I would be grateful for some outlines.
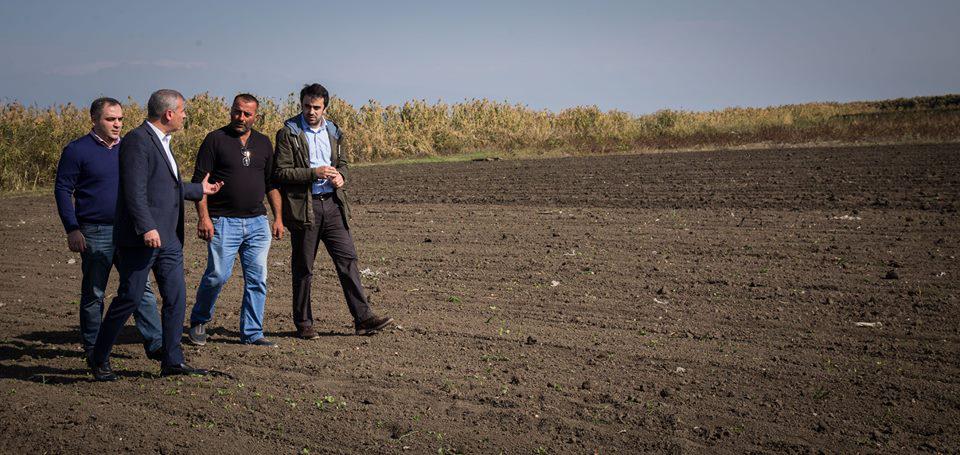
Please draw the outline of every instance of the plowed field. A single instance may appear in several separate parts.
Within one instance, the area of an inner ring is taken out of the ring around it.
[[[311,342],[294,338],[290,312],[289,238],[274,242],[269,260],[270,286],[264,326],[279,348],[254,348],[238,344],[239,267],[218,301],[211,340],[203,347],[184,346],[188,363],[225,372],[226,376],[158,378],[159,365],[145,358],[132,322],[113,355],[121,381],[96,384],[88,373],[78,346],[79,255],[68,252],[51,195],[0,198],[0,452],[12,453],[581,453],[960,452],[960,216],[960,145],[701,152],[359,167],[348,178],[355,204],[352,228],[374,309],[397,319],[399,327],[372,337],[356,337],[328,257],[319,253],[313,311],[323,336]],[[205,243],[190,235],[185,252],[189,310],[206,261]],[[195,211],[188,206],[188,234],[195,225]]]

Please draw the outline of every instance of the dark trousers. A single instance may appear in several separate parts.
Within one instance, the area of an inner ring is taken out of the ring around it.
[[[185,308],[185,289],[182,246],[175,238],[173,244],[164,243],[161,248],[155,249],[144,247],[119,247],[118,267],[120,283],[117,296],[112,301],[102,322],[96,341],[93,360],[98,364],[105,362],[109,357],[111,351],[123,326],[137,307],[144,294],[149,273],[153,270],[157,288],[162,299],[161,315],[163,359],[162,366],[178,365],[184,362],[181,346]]]
[[[293,298],[293,319],[297,329],[302,330],[313,326],[313,320],[311,304],[311,288],[314,263],[321,240],[332,260],[343,291],[344,297],[356,325],[373,315],[367,300],[361,283],[357,257],[352,236],[345,226],[339,207],[334,198],[329,198],[322,200],[315,198],[312,202],[315,221],[314,225],[298,229],[291,229],[292,254],[291,263]]]

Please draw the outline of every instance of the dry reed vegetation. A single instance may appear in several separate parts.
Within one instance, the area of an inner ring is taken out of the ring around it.
[[[722,147],[756,144],[911,142],[940,142],[960,140],[960,94],[868,102],[838,103],[814,103],[761,108],[735,108],[706,112],[664,110],[648,115],[635,116],[621,111],[602,111],[595,106],[575,107],[557,113],[483,99],[450,104],[415,101],[385,106],[372,100],[358,108],[334,97],[327,115],[345,131],[345,144],[354,162],[372,162],[406,158],[456,155],[479,150],[515,156],[549,153],[582,154],[658,149]],[[16,103],[0,104],[0,191],[35,189],[52,185],[58,158],[64,145],[88,131],[90,125],[86,109],[70,104],[47,108],[29,107]],[[182,167],[191,169],[196,149],[207,132],[226,124],[230,101],[201,93],[188,100],[187,129],[176,136],[175,149]],[[297,100],[292,96],[282,102],[263,99],[257,129],[272,137],[285,119],[299,112]],[[145,108],[129,99],[125,104],[125,131],[140,124],[145,116]]]

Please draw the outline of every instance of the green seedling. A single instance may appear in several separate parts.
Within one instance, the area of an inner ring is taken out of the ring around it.
[[[813,392],[812,397],[813,399],[818,400],[826,398],[830,393],[831,392],[827,389],[820,387]]]
[[[485,362],[491,362],[495,361],[500,362],[509,360],[509,358],[505,356],[497,354],[485,354],[481,356],[481,360]]]
[[[346,402],[338,399],[330,394],[319,399],[315,400],[315,404],[318,409],[326,411],[331,406],[338,410],[346,408]]]

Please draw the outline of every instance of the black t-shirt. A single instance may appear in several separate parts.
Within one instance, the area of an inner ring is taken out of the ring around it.
[[[195,171],[192,181],[197,183],[202,181],[207,172],[211,173],[209,182],[225,181],[225,185],[216,194],[207,196],[208,211],[211,217],[223,216],[232,217],[253,217],[267,214],[263,202],[265,191],[271,187],[272,160],[273,154],[272,144],[266,136],[252,129],[244,150],[237,134],[227,126],[208,133],[200,147],[196,158]]]

